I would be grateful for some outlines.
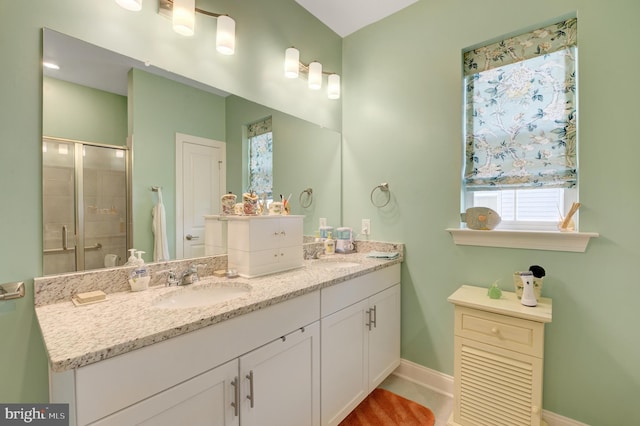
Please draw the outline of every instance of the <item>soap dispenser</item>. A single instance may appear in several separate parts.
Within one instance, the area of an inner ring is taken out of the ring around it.
[[[138,257],[135,260],[136,263],[134,268],[130,275],[129,282],[132,291],[138,291],[147,290],[150,279],[150,275],[148,270],[141,256],[146,252],[142,251],[137,251],[136,253]]]
[[[130,254],[130,255],[127,261],[124,266],[135,266],[137,263],[137,259],[135,255],[136,249],[134,248],[128,250]]]
[[[522,281],[523,285],[523,294],[521,298],[521,304],[525,306],[531,307],[535,307],[537,304],[537,302],[534,291],[534,275],[530,272],[525,273],[521,273],[520,277]]]
[[[324,243],[324,250],[326,255],[331,255],[335,254],[335,242],[332,238],[332,234],[333,233],[329,232],[327,238]]]

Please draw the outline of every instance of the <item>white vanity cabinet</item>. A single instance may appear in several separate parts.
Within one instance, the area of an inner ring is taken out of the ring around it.
[[[550,322],[552,317],[551,299],[541,297],[536,307],[524,307],[513,292],[503,292],[501,299],[489,299],[486,287],[462,286],[447,299],[455,305],[454,368],[454,409],[447,426],[461,426],[481,424],[507,424],[515,426],[537,426],[545,423],[542,419],[542,392],[544,341],[544,324]]]
[[[270,424],[298,426],[319,426],[319,340],[320,294],[316,291],[155,344],[73,370],[50,374],[51,402],[70,403],[70,425],[130,425],[137,424],[160,425],[265,425],[263,419],[275,419]]]
[[[192,426],[262,426],[266,425],[297,426],[319,426],[319,323],[315,322],[211,370],[132,406],[91,424],[97,426],[147,425],[160,426],[174,426],[180,424]]]
[[[241,276],[248,277],[253,277],[287,270],[302,267],[304,263],[303,252],[303,216],[287,216],[273,215],[271,216],[229,216],[227,224],[227,251],[229,268],[236,269]]]
[[[97,426],[151,425],[156,426],[172,426],[183,424],[196,426],[200,425],[223,426],[238,426],[240,418],[233,405],[236,400],[237,394],[234,388],[238,382],[238,361],[234,360],[198,376],[109,416],[90,424]]]
[[[400,264],[389,267],[322,290],[321,295],[321,377],[322,425],[337,425],[376,387],[400,364]]]

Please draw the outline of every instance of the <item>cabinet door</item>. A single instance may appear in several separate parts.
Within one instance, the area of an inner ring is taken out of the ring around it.
[[[368,329],[365,325],[367,321],[368,300],[364,300],[321,319],[322,346],[321,351],[321,368],[322,374],[321,383],[322,425],[336,425],[354,409],[368,394],[368,355],[369,333]]]
[[[169,426],[181,425],[198,426],[239,426],[239,415],[231,404],[235,402],[236,391],[233,383],[237,377],[238,369],[238,361],[234,360],[178,385],[125,409],[91,424],[97,426],[119,426],[128,425]]]
[[[541,424],[542,398],[542,359],[458,336],[455,336],[454,372],[455,376],[454,387],[454,420],[456,424],[464,425],[481,423],[498,424],[507,424],[515,426],[536,426]]]
[[[373,296],[369,300],[369,308],[372,325],[369,335],[369,387],[370,391],[379,385],[400,363],[400,285],[398,284]]]
[[[303,221],[302,217],[283,217],[280,221],[280,236],[279,243],[280,247],[285,247],[300,246],[303,242]]]
[[[315,323],[287,335],[247,354],[240,358],[240,374],[242,386],[241,399],[241,417],[243,426],[264,426],[268,425],[289,426],[319,426],[320,422],[319,410],[320,402],[319,396],[320,372],[319,323]]]

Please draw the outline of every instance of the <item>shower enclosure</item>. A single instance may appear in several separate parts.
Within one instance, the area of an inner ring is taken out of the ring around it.
[[[43,274],[48,275],[76,271],[88,270],[121,265],[126,258],[126,249],[129,244],[129,184],[128,161],[129,151],[124,147],[96,144],[56,138],[43,138]]]

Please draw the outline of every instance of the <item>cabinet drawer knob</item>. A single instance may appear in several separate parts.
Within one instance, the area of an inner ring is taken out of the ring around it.
[[[499,329],[497,327],[493,327],[492,329],[491,327],[491,332],[492,334],[496,334],[496,336],[499,332]]]

